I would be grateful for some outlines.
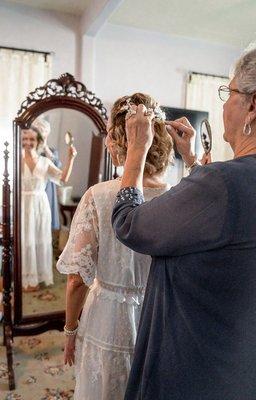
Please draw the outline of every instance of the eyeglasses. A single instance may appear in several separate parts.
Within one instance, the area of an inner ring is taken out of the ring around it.
[[[225,85],[223,85],[218,88],[218,90],[219,98],[224,102],[226,102],[229,98],[232,91],[241,94],[247,94],[247,93],[239,91],[238,89],[232,89],[229,87]]]

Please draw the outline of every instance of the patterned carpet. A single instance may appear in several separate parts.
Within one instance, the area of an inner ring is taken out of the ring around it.
[[[0,400],[72,400],[75,384],[73,367],[65,366],[63,360],[64,336],[62,332],[54,331],[50,331],[43,334],[33,336],[19,337],[15,337],[13,346],[14,354],[14,367],[16,387],[15,391],[9,391],[6,358],[6,351],[4,346],[3,348],[2,326],[0,323]],[[23,315],[36,314],[55,311],[64,309],[65,299],[66,276],[58,273],[55,267],[55,260],[53,264],[54,278],[54,285],[47,288],[40,288],[39,292],[23,293]]]
[[[50,331],[43,334],[29,337],[19,337],[14,339],[14,365],[16,384],[16,390],[12,391],[8,391],[8,382],[5,348],[0,344],[0,400],[72,400],[75,382],[73,374],[74,372],[73,367],[65,366],[63,362],[63,354],[64,338],[63,333],[56,331]],[[2,336],[0,339],[2,345]]]
[[[0,400],[72,400],[75,381],[73,375],[74,372],[73,367],[65,366],[63,362],[63,358],[64,336],[62,332],[54,331],[50,331],[43,334],[34,336],[18,337],[14,338],[14,368],[15,374],[16,390],[12,391],[8,391],[8,382],[5,347],[2,346],[2,326],[0,323]],[[66,276],[59,274],[54,267],[54,286],[47,288],[43,288],[36,292],[28,293],[23,293],[23,311],[25,315],[38,313],[55,311],[64,309],[65,299]]]

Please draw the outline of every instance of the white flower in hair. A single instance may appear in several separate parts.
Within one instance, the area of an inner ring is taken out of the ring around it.
[[[161,106],[157,106],[154,108],[148,108],[146,112],[149,113],[153,112],[154,114],[154,119],[157,119],[163,121],[166,119],[166,115],[164,111],[159,107]],[[131,103],[131,99],[130,97],[126,99],[126,103],[121,107],[120,106],[120,111],[132,111],[132,107],[131,107],[133,103]]]
[[[161,119],[159,120],[164,121],[166,120],[166,116],[164,111],[158,106],[153,109],[155,116],[156,119]]]
[[[126,101],[126,102],[121,108],[120,106],[120,111],[127,111],[131,109],[131,102],[130,104],[131,98],[127,98]]]

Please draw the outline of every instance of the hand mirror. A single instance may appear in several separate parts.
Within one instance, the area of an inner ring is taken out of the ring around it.
[[[201,121],[200,132],[201,141],[205,154],[211,153],[210,152],[212,148],[212,134],[210,125],[208,120],[206,119],[205,119]]]
[[[69,146],[71,146],[74,142],[74,138],[71,132],[69,131],[68,130],[65,134],[65,143]]]

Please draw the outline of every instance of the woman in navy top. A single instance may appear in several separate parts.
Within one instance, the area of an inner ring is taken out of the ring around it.
[[[134,250],[153,257],[137,340],[134,359],[125,398],[129,400],[256,400],[256,176],[256,50],[252,50],[241,57],[236,66],[234,76],[228,87],[220,87],[219,94],[224,103],[223,114],[225,132],[224,137],[234,152],[234,160],[214,163],[204,166],[196,166],[196,160],[190,149],[190,141],[194,130],[186,119],[168,123],[168,128],[186,164],[193,169],[190,175],[163,195],[149,202],[144,202],[142,180],[146,154],[152,143],[154,114],[140,105],[128,113],[126,127],[128,142],[127,158],[121,187],[113,213],[113,224],[118,240]],[[182,138],[177,134],[178,130],[183,132]]]

